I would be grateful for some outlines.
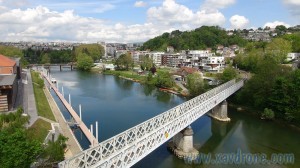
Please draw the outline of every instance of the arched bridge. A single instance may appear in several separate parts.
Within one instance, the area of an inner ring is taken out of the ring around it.
[[[107,168],[126,167],[130,167],[142,159],[161,145],[169,140],[182,130],[189,126],[189,125],[212,109],[238,90],[244,85],[244,80],[232,80],[215,88],[203,94],[177,106],[146,121],[123,132],[102,142],[97,145],[82,152],[69,159],[59,163],[59,167],[64,168],[71,168],[80,167],[87,168],[91,167],[100,168],[109,167]]]

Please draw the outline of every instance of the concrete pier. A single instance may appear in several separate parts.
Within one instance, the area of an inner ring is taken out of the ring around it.
[[[222,121],[230,121],[230,118],[228,118],[227,111],[227,107],[228,105],[226,100],[223,101],[223,102],[216,106],[211,110],[212,111],[208,113],[208,115],[217,120]]]
[[[199,154],[198,150],[195,149],[193,145],[193,131],[191,127],[190,126],[186,128],[173,137],[173,138],[168,144],[168,149],[170,149],[177,157],[181,159],[189,157],[193,160],[193,158],[195,159],[198,155]]]

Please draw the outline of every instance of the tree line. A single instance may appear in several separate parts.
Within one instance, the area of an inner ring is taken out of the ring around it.
[[[233,35],[229,36],[225,30],[217,26],[203,26],[191,31],[183,31],[176,30],[169,33],[165,33],[161,35],[147,41],[143,45],[140,49],[142,50],[146,50],[148,49],[158,51],[165,51],[168,46],[173,46],[176,51],[185,50],[199,50],[209,48],[216,50],[217,45],[229,46],[235,44],[236,44],[242,47],[246,45],[248,42],[241,37],[237,35]]]
[[[72,50],[62,50],[40,49],[37,50],[30,48],[23,50],[21,50],[15,47],[9,46],[0,46],[0,54],[11,57],[21,57],[21,60],[24,65],[31,64],[51,64],[64,63],[77,62],[77,68],[81,70],[90,70],[93,65],[93,63],[99,61],[102,57],[104,54],[104,49],[101,45],[97,44],[85,44],[74,47]]]
[[[258,113],[264,118],[275,118],[282,119],[295,124],[300,125],[300,69],[293,70],[290,66],[287,65],[285,60],[288,52],[299,52],[297,45],[296,44],[300,42],[291,40],[300,38],[299,34],[293,34],[291,35],[284,35],[274,39],[269,43],[258,42],[252,43],[246,46],[245,53],[237,56],[234,60],[234,64],[236,64],[238,68],[249,71],[253,74],[253,77],[247,81],[243,89],[237,94],[236,99],[237,102],[245,105],[253,107],[259,111]]]

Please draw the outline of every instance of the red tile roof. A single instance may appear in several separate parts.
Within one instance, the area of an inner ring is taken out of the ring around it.
[[[181,67],[179,71],[181,72],[185,72],[184,71],[188,73],[189,74],[191,74],[195,72],[200,71],[198,69],[189,67]]]
[[[6,66],[11,67],[15,65],[17,63],[15,61],[5,56],[0,54],[0,66]]]

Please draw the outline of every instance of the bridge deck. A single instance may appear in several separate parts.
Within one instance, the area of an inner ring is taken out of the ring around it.
[[[67,101],[64,97],[59,91],[56,87],[44,73],[42,73],[43,77],[46,79],[53,90],[59,98],[63,104],[69,112],[82,131],[89,141],[90,141],[92,147],[93,146],[99,143],[98,142],[98,141],[89,130],[86,125],[82,122],[80,118],[73,108],[72,107]]]
[[[169,140],[179,132],[188,126],[238,90],[243,86],[244,82],[243,80],[236,82],[236,80],[232,80],[213,89],[201,95],[179,105],[146,121],[131,128],[100,143],[95,146],[80,153],[72,158],[59,163],[59,167],[68,168],[81,167],[86,168],[95,167],[99,168],[106,167],[110,168],[123,167],[130,167],[145,157],[161,145]]]

